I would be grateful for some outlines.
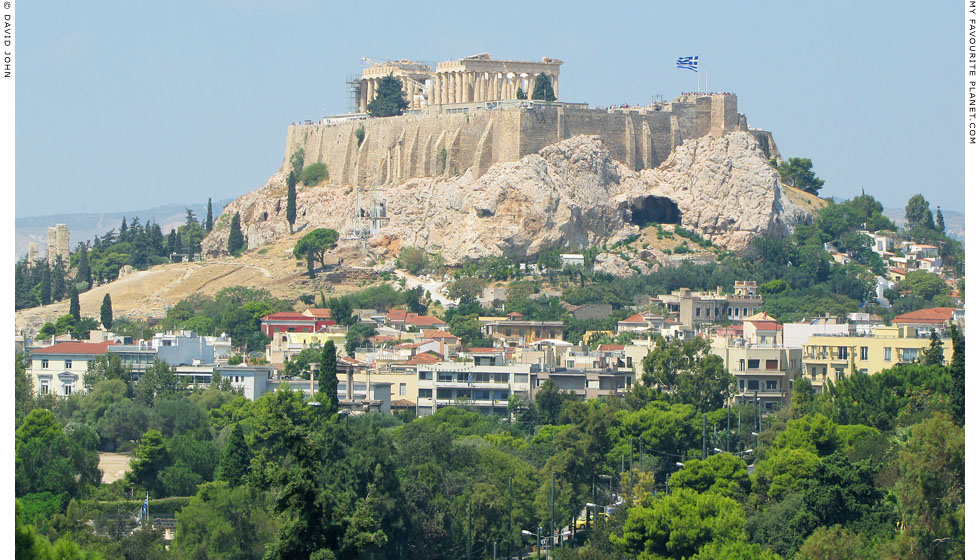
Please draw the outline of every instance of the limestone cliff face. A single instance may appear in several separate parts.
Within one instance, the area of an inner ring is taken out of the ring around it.
[[[677,204],[683,226],[694,229],[716,244],[734,250],[744,249],[753,237],[764,234],[780,237],[788,235],[798,223],[809,223],[813,217],[812,210],[802,207],[785,193],[777,172],[772,167],[753,136],[745,132],[735,132],[720,138],[704,137],[687,141],[678,147],[658,169],[640,171],[641,180],[649,187],[646,194],[667,197]]]
[[[751,133],[735,132],[721,138],[705,137],[683,143],[658,169],[636,172],[612,158],[598,136],[576,136],[549,146],[518,161],[495,164],[476,180],[470,171],[453,178],[419,178],[383,188],[390,223],[371,242],[374,253],[396,252],[401,245],[417,246],[440,252],[449,264],[488,255],[529,256],[553,247],[613,243],[639,230],[635,223],[642,215],[679,213],[682,224],[723,246],[736,250],[744,248],[752,237],[766,233],[785,236],[798,222],[811,219],[809,213],[784,196],[776,174]],[[285,213],[285,177],[278,173],[262,188],[242,196],[227,207],[211,235],[202,243],[205,256],[224,255],[231,214],[239,212],[250,249],[289,234]],[[298,188],[296,236],[316,227],[330,227],[344,234],[349,228],[356,196],[350,187],[326,186]]]

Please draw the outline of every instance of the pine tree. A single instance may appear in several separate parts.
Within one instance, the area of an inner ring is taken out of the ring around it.
[[[85,282],[87,290],[92,288],[92,276],[88,260],[87,251],[87,246],[83,243],[81,243],[79,249],[79,257],[77,266],[76,279],[77,282]]]
[[[207,205],[207,211],[205,223],[205,232],[211,232],[213,228],[212,200],[209,197]]]
[[[536,77],[533,92],[531,98],[534,100],[555,101],[556,99],[550,78],[543,72],[542,72]]]
[[[516,99],[521,100],[525,100],[527,99],[527,95],[521,87],[520,86],[517,90],[516,95]]]
[[[250,454],[240,424],[236,423],[230,433],[219,464],[218,479],[228,482],[233,487],[242,484],[250,466]]]
[[[121,224],[118,239],[119,242],[125,242],[129,241],[129,229],[127,225],[126,218],[124,217]]]
[[[367,105],[367,110],[373,117],[383,117],[401,115],[409,106],[403,90],[401,81],[390,74],[380,79],[378,86],[376,98],[370,101]]]
[[[230,230],[228,240],[228,252],[234,255],[244,247],[245,243],[243,232],[242,233],[240,222],[240,215],[236,212],[231,222]]]
[[[81,320],[80,309],[79,297],[78,293],[77,288],[73,285],[71,289],[69,313],[75,320],[77,322]]]
[[[296,178],[294,173],[290,171],[287,181],[287,198],[286,217],[289,224],[289,229],[291,235],[293,232],[293,228],[296,218]]]
[[[935,225],[936,223],[936,229],[941,233],[945,234],[945,223],[943,214],[939,206],[937,206]]]
[[[944,351],[942,343],[935,330],[933,330],[930,337],[930,344],[920,358],[920,363],[927,365],[943,365],[944,361]]]
[[[332,413],[338,410],[339,406],[337,394],[338,381],[336,373],[337,369],[337,352],[335,344],[332,340],[328,340],[324,346],[321,354],[318,384],[320,392],[326,395],[326,401],[323,406],[329,406],[328,412]]]
[[[109,293],[106,293],[103,300],[100,311],[100,318],[103,326],[106,330],[111,329],[113,321],[113,316],[111,299]]]

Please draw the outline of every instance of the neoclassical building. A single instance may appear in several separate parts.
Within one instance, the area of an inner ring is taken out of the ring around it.
[[[423,63],[409,60],[373,62],[364,70],[356,86],[357,110],[365,113],[367,104],[375,98],[378,84],[382,78],[389,74],[401,80],[410,105],[409,109],[422,109],[428,106],[486,102],[517,99],[517,92],[520,88],[529,96],[533,90],[535,78],[542,72],[550,78],[556,98],[560,95],[558,82],[562,60],[544,57],[540,62],[530,61],[492,60],[487,52],[455,60],[438,63],[435,69]]]

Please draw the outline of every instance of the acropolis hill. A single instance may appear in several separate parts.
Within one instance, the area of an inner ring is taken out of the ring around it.
[[[354,112],[289,126],[282,167],[266,185],[231,202],[203,245],[204,256],[224,255],[230,217],[237,211],[250,249],[318,227],[336,228],[347,241],[365,240],[376,257],[394,254],[405,244],[441,252],[449,264],[490,254],[529,259],[545,248],[610,244],[639,231],[648,222],[679,223],[725,248],[742,249],[756,234],[787,235],[798,222],[809,222],[821,200],[781,184],[769,160],[780,156],[770,132],[749,128],[745,115],[737,112],[737,97],[729,93],[690,93],[643,107],[595,108],[562,100],[558,87],[561,60],[544,57],[541,62],[497,60],[483,54],[431,65],[412,61],[374,62],[349,84]],[[291,234],[285,218],[286,179],[293,156],[302,149],[304,164],[325,163],[329,173],[325,184],[298,187],[296,234]],[[400,79],[410,108],[401,116],[372,118],[364,112],[384,75]],[[531,92],[540,73],[547,75],[558,99],[552,102],[518,99],[518,91]],[[651,267],[664,263],[663,255],[651,255]]]
[[[378,81],[389,74],[401,79],[412,109],[399,118],[361,119],[349,114],[314,123],[290,125],[287,138],[284,168],[297,150],[304,149],[306,163],[327,163],[331,183],[360,186],[378,186],[417,177],[456,175],[470,168],[478,178],[494,163],[517,160],[557,141],[579,135],[598,135],[613,159],[636,171],[658,167],[682,141],[709,135],[717,138],[734,131],[747,131],[754,136],[767,157],[779,157],[770,132],[749,129],[744,115],[737,112],[737,96],[730,94],[686,94],[670,102],[641,107],[602,109],[589,108],[586,103],[544,102],[517,99],[517,90],[532,91],[535,77],[543,71],[557,85],[561,61],[544,57],[541,62],[493,60],[486,54],[440,63],[435,71],[415,61],[375,63],[365,70],[353,93],[362,112],[373,95]],[[361,143],[354,132],[363,127],[364,135]]]

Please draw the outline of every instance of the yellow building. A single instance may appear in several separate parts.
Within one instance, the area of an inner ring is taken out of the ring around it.
[[[873,327],[871,336],[839,336],[829,335],[811,336],[803,347],[803,375],[818,389],[824,385],[828,379],[835,381],[849,375],[854,371],[870,374],[874,374],[902,363],[915,363],[930,344],[930,337],[916,337],[915,329],[905,327],[887,326]],[[948,338],[942,339],[945,364],[949,364],[953,356],[952,340]]]

